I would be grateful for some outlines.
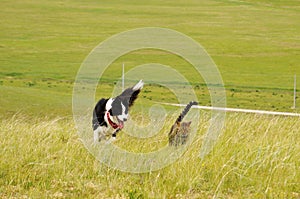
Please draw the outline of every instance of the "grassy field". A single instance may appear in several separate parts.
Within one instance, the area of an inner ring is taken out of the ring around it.
[[[0,180],[0,198],[7,198],[300,198],[300,176],[299,167],[300,163],[299,132],[300,124],[298,118],[278,117],[272,117],[255,115],[227,114],[226,129],[211,154],[201,161],[199,153],[204,134],[207,129],[209,118],[209,112],[202,112],[199,131],[191,146],[178,161],[161,170],[142,174],[133,174],[121,172],[102,165],[84,148],[73,127],[73,122],[70,118],[58,117],[53,119],[43,118],[28,119],[23,115],[17,115],[13,118],[2,120],[0,125],[2,141],[0,145],[1,149]],[[127,136],[121,135],[116,144],[128,150],[136,148],[149,148],[149,142],[134,142]],[[151,145],[167,144],[167,133],[160,135],[160,142],[151,141]]]
[[[205,159],[200,160],[198,156],[210,118],[210,112],[202,111],[199,130],[191,146],[177,162],[161,170],[142,174],[123,173],[100,164],[84,147],[76,131],[72,117],[72,96],[73,84],[80,65],[93,48],[112,35],[135,28],[148,27],[161,27],[173,29],[187,35],[202,45],[210,55],[218,67],[225,85],[228,107],[244,108],[296,112],[300,112],[300,104],[297,100],[297,109],[292,110],[293,100],[293,75],[300,77],[300,22],[300,0],[240,0],[137,1],[116,1],[26,0],[7,1],[1,0],[0,25],[0,150],[0,198],[256,198],[300,198],[300,177],[299,118],[228,113],[226,117],[226,128],[213,150]],[[109,97],[121,75],[121,67],[124,62],[126,72],[138,65],[149,63],[158,63],[171,66],[187,78],[191,84],[201,105],[211,105],[209,92],[201,76],[183,59],[168,52],[152,49],[130,52],[114,61],[101,77],[97,90],[96,97]],[[163,87],[153,84],[148,84],[145,78],[146,84],[132,115],[132,119],[138,119],[138,111],[146,115],[151,104],[158,102],[177,102],[176,96]],[[166,134],[162,133],[157,140],[138,142],[123,134],[117,142],[118,146],[134,150],[158,148],[167,144]],[[168,107],[165,109],[172,113],[179,110]],[[300,83],[298,79],[297,86],[299,93]]]
[[[293,101],[292,91],[294,74],[300,76],[299,57],[299,36],[300,26],[298,22],[299,14],[299,1],[295,0],[283,1],[231,1],[227,0],[183,1],[166,1],[162,2],[154,1],[132,1],[127,3],[120,1],[95,1],[91,0],[83,2],[77,1],[36,1],[30,0],[10,2],[1,0],[0,26],[2,30],[0,34],[0,65],[1,113],[14,112],[24,107],[22,102],[17,102],[19,98],[35,101],[39,96],[37,91],[48,93],[46,102],[35,103],[35,106],[26,104],[27,110],[44,108],[49,102],[55,110],[70,113],[72,83],[81,63],[91,50],[102,41],[113,35],[130,29],[150,26],[171,28],[187,35],[203,45],[216,63],[220,71],[227,90],[227,102],[229,107],[251,108],[271,110],[290,111]],[[169,53],[154,51],[140,50],[121,57],[113,63],[102,77],[102,83],[110,83],[117,80],[121,75],[121,64],[125,63],[126,71],[140,64],[155,62],[172,66],[185,76],[194,85],[196,90],[200,87],[205,89],[197,91],[202,105],[210,105],[210,101],[203,79],[193,73],[193,68],[183,60]],[[297,85],[300,89],[300,80]],[[14,93],[15,89],[21,92]],[[57,95],[61,100],[57,101]]]

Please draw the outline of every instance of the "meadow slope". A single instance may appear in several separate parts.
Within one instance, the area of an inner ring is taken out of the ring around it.
[[[195,138],[182,157],[176,162],[160,170],[142,174],[134,174],[118,171],[99,163],[84,147],[74,125],[72,114],[72,92],[77,72],[86,56],[101,42],[115,34],[132,29],[146,27],[160,27],[173,29],[187,35],[202,45],[217,65],[225,85],[227,107],[296,112],[300,113],[300,104],[298,99],[295,109],[291,109],[293,102],[293,75],[300,77],[300,22],[300,7],[299,0],[181,0],[177,1],[139,0],[128,1],[94,0],[81,1],[73,0],[1,0],[0,29],[0,198],[296,198],[300,198],[300,126],[299,117],[287,117],[234,113],[227,113],[224,131],[210,154],[203,159],[199,159],[199,151],[210,121],[210,112],[201,111],[200,125]],[[211,106],[209,91],[203,79],[187,61],[169,52],[153,49],[141,49],[124,55],[115,60],[102,75],[95,93],[95,101],[102,97],[110,97],[121,77],[121,67],[124,62],[126,72],[141,64],[158,63],[173,67],[189,81],[201,105]],[[136,120],[147,116],[152,105],[158,102],[178,103],[177,96],[165,87],[148,82],[144,78],[145,86],[132,111],[131,119]],[[165,107],[170,118],[163,132],[150,139],[135,139],[123,132],[115,144],[122,148],[138,152],[146,152],[158,149],[167,145],[167,132],[179,109]],[[297,92],[299,93],[300,81],[297,80]],[[126,79],[126,83],[131,84],[132,79]],[[180,81],[173,85],[181,85]]]
[[[293,74],[300,76],[299,57],[300,48],[299,41],[299,1],[295,0],[279,1],[252,1],[248,0],[238,1],[225,0],[183,1],[132,1],[128,2],[120,1],[101,1],[89,0],[84,2],[65,0],[44,0],[40,1],[28,0],[18,0],[13,2],[9,1],[1,1],[0,26],[0,71],[1,113],[14,113],[22,109],[36,114],[38,110],[50,104],[56,114],[71,113],[70,107],[72,87],[77,71],[84,59],[94,47],[112,35],[135,28],[150,27],[160,27],[173,29],[187,35],[202,45],[211,56],[220,70],[227,92],[227,102],[229,107],[290,111],[293,104]],[[148,50],[139,50],[122,56],[113,62],[100,80],[104,87],[109,87],[121,77],[121,67],[124,62],[127,71],[136,66],[147,63],[159,63],[171,66],[185,76],[194,87],[202,105],[210,105],[210,97],[202,77],[183,59],[167,52]],[[26,99],[25,107],[18,99]],[[42,99],[38,92],[43,93],[47,99]],[[155,92],[156,87],[151,87],[150,91]],[[296,85],[300,89],[300,80]],[[98,93],[102,96],[108,93]]]

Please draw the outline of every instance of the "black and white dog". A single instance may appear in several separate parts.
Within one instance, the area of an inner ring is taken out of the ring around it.
[[[114,98],[110,98],[106,99],[103,98],[98,101],[94,109],[93,113],[93,117],[92,124],[94,132],[94,142],[100,142],[105,137],[111,134],[113,141],[116,137],[117,132],[121,130],[124,126],[124,122],[127,121],[129,108],[133,105],[134,101],[137,99],[138,95],[143,87],[144,83],[141,79],[136,85],[123,91],[120,95]]]

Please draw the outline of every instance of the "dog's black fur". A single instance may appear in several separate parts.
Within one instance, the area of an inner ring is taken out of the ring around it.
[[[105,108],[106,102],[107,104],[108,99],[105,99],[103,98],[99,100],[96,105],[93,112],[93,123],[92,121],[93,126],[93,130],[96,130],[99,126],[103,126],[107,127],[108,126],[105,120],[104,119],[105,112],[106,112]]]
[[[94,142],[99,141],[106,136],[110,128],[111,127],[117,130],[111,135],[116,138],[116,133],[123,128],[124,122],[127,120],[129,109],[134,103],[138,96],[143,86],[143,82],[141,79],[136,85],[123,91],[120,95],[114,98],[110,98],[106,99],[103,98],[98,101],[94,109],[93,114],[93,118],[92,122],[94,133]],[[117,124],[114,120],[118,122]]]

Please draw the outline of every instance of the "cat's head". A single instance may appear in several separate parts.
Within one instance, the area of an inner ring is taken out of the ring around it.
[[[191,124],[191,121],[187,122],[182,122],[181,125],[182,133],[187,134],[189,133],[191,126],[190,128]]]
[[[187,122],[182,122],[181,125],[183,127],[190,128],[191,122],[191,121]]]

